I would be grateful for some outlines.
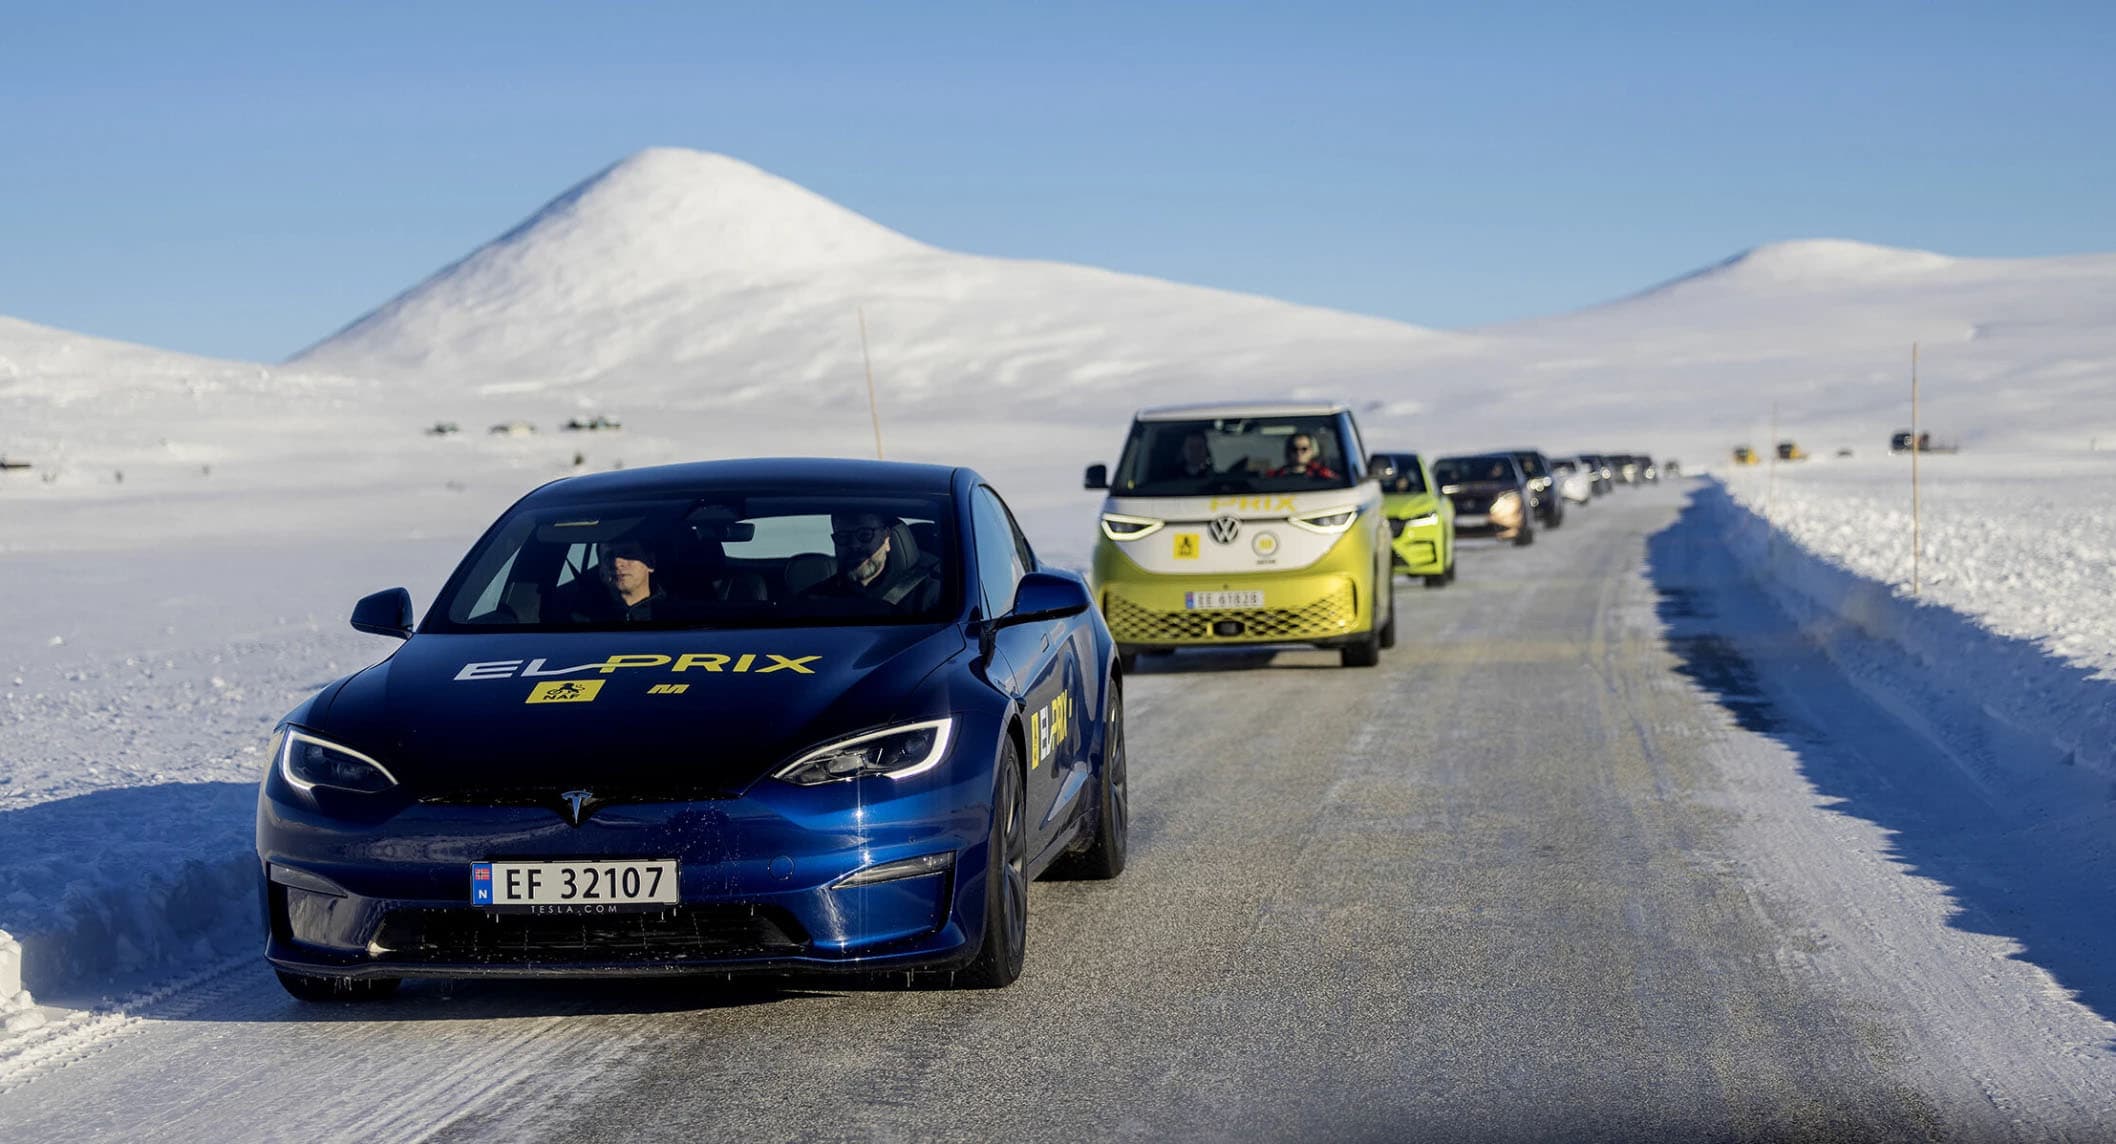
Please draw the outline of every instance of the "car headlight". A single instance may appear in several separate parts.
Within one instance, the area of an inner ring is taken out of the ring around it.
[[[811,786],[881,774],[899,780],[929,771],[945,757],[952,735],[954,718],[943,718],[864,733],[811,750],[774,774],[776,778],[796,785]]]
[[[281,728],[274,736],[271,749],[281,776],[295,790],[306,793],[319,786],[365,794],[379,793],[397,785],[397,781],[381,763],[357,751],[293,728]]]
[[[1128,541],[1143,538],[1161,529],[1166,522],[1157,519],[1106,513],[1101,515],[1101,529],[1108,538],[1114,541]]]
[[[1408,528],[1426,527],[1436,525],[1441,521],[1438,513],[1428,513],[1408,519],[1403,525]]]
[[[1341,533],[1349,529],[1361,511],[1358,506],[1346,506],[1297,515],[1289,518],[1289,523],[1305,530],[1321,534],[1329,535]]]

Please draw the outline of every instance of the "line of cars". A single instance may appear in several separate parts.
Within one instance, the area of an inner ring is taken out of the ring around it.
[[[1106,489],[1092,581],[1040,560],[1000,493],[970,468],[843,460],[751,460],[672,465],[563,478],[524,495],[472,547],[421,620],[401,587],[359,600],[352,626],[405,642],[380,662],[332,682],[291,711],[272,733],[255,816],[266,956],[288,993],[307,1002],[383,998],[408,978],[839,972],[987,988],[1011,984],[1025,965],[1029,882],[1041,876],[1112,879],[1126,868],[1130,811],[1123,694],[1138,657],[1183,647],[1299,643],[1336,648],[1347,665],[1372,665],[1396,639],[1395,572],[1452,582],[1457,531],[1502,528],[1507,496],[1530,518],[1563,521],[1561,470],[1533,451],[1441,458],[1365,450],[1348,407],[1283,403],[1142,411],[1114,475],[1095,465],[1087,483]],[[1505,482],[1485,481],[1483,462],[1503,460]]]
[[[1562,527],[1567,503],[1584,504],[1618,484],[1658,481],[1651,457],[1631,454],[1552,458],[1530,448],[1427,459],[1407,451],[1367,451],[1349,406],[1275,402],[1164,407],[1138,412],[1114,471],[1101,463],[1087,468],[1084,487],[1105,492],[1092,572],[1097,598],[1128,671],[1139,657],[1201,647],[1296,643],[1338,649],[1344,666],[1374,666],[1398,634],[1390,576],[1399,571],[1441,589],[1456,578],[1456,537],[1489,536],[1526,546],[1539,529]]]

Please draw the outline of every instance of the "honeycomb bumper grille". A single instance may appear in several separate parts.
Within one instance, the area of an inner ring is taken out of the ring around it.
[[[380,960],[413,963],[544,965],[578,962],[606,963],[728,959],[797,954],[805,948],[799,925],[779,910],[742,906],[680,906],[653,913],[622,913],[591,916],[496,914],[470,909],[401,909],[388,912],[370,947]]]
[[[1121,643],[1152,644],[1235,642],[1303,641],[1350,634],[1357,615],[1352,585],[1343,582],[1323,596],[1297,608],[1160,611],[1143,607],[1112,592],[1106,599],[1105,619],[1115,639]]]

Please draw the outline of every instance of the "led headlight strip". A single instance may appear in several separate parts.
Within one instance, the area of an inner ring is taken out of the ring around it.
[[[1163,520],[1110,513],[1103,513],[1100,519],[1102,531],[1109,539],[1120,542],[1140,539],[1160,530],[1165,524]]]

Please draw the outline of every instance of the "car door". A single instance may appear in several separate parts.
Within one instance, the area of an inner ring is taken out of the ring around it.
[[[995,633],[995,669],[1005,671],[1008,691],[1018,699],[1022,713],[1027,795],[1034,853],[1067,823],[1083,782],[1076,770],[1084,773],[1078,726],[1081,699],[1076,652],[1069,637],[1073,624],[1060,620],[1012,625]],[[996,618],[1011,609],[1018,580],[1034,566],[1034,556],[1003,502],[988,486],[979,486],[973,497],[973,527],[985,614]]]

